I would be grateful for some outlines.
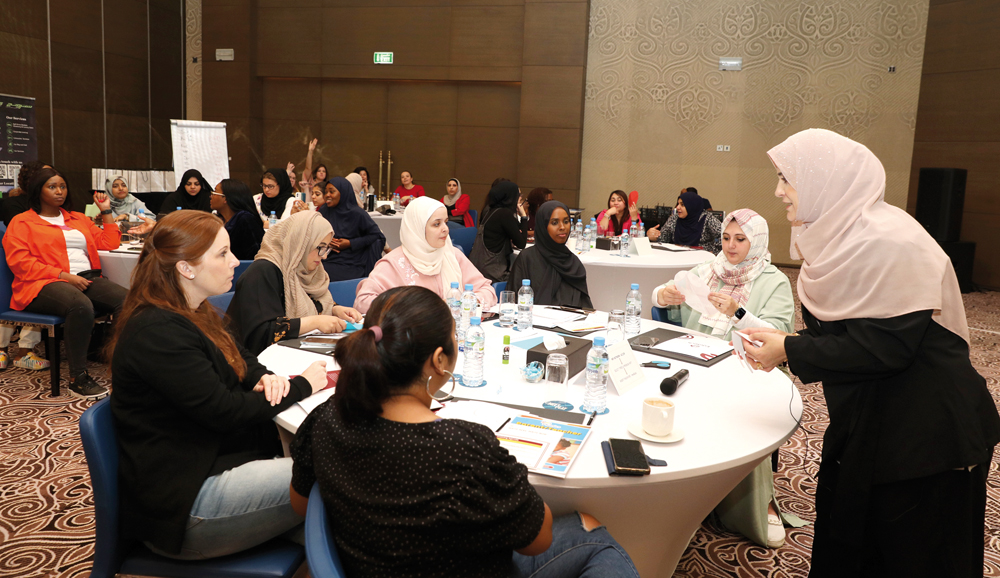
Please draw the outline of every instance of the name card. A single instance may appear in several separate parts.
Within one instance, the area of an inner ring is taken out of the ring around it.
[[[631,240],[629,251],[630,254],[639,256],[643,256],[652,254],[652,248],[648,237],[639,237]]]
[[[619,396],[625,395],[629,391],[646,380],[641,367],[634,354],[627,340],[623,340],[607,348],[609,359],[609,377],[616,389]]]

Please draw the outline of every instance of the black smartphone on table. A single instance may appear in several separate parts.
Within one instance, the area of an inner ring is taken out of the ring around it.
[[[641,443],[637,440],[609,438],[609,442],[614,468],[614,473],[618,475],[631,475],[638,476],[650,474],[650,467],[645,454]]]

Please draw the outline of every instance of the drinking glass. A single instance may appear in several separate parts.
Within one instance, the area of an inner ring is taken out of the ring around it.
[[[517,310],[516,295],[514,291],[503,290],[500,295],[499,307],[500,313],[500,326],[504,328],[511,328],[514,324]]]
[[[544,385],[545,389],[544,394],[546,401],[557,401],[565,399],[568,388],[569,371],[568,358],[565,354],[555,353],[551,353],[547,356],[546,363],[546,376]]]
[[[624,328],[625,314],[624,310],[616,309],[609,312],[608,321],[606,328],[606,345],[610,346],[625,339]]]
[[[609,238],[610,242],[609,252],[611,256],[619,256],[620,250],[620,237],[613,236]]]

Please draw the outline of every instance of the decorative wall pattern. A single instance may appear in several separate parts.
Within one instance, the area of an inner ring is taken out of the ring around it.
[[[593,213],[602,208],[611,189],[640,190],[641,204],[672,203],[681,187],[696,186],[719,208],[727,211],[749,205],[770,220],[780,218],[780,207],[768,198],[774,187],[773,170],[764,152],[798,130],[813,127],[828,128],[867,144],[881,159],[888,173],[887,200],[905,207],[929,0],[807,0],[803,2],[707,0],[593,0],[591,12],[580,203]],[[787,250],[774,248],[787,245],[787,228],[772,226],[772,251],[777,262],[788,262]],[[719,57],[743,57],[743,71],[718,71]],[[715,152],[718,144],[730,145],[731,153]]]
[[[186,81],[186,118],[190,120],[202,120],[202,0],[186,0],[185,29]]]

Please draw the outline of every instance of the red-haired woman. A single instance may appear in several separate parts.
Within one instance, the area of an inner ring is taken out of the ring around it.
[[[288,489],[291,478],[291,459],[275,459],[282,451],[272,417],[327,385],[324,362],[315,362],[292,381],[272,374],[232,338],[207,297],[229,291],[237,260],[229,250],[229,237],[220,218],[203,212],[183,210],[166,215],[153,229],[139,258],[113,340],[109,345],[113,384],[111,403],[118,432],[122,531],[133,536],[161,554],[180,559],[212,558],[247,549],[299,526],[302,521],[289,504]]]

